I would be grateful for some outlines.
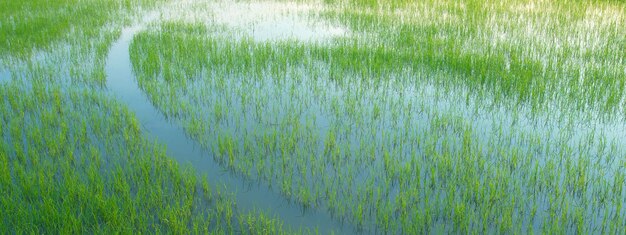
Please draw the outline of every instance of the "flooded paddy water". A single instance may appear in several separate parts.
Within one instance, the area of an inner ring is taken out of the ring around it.
[[[186,203],[160,207],[153,231],[188,231],[200,227],[219,232],[250,233],[393,234],[482,232],[487,233],[618,233],[625,228],[626,126],[624,57],[615,51],[626,38],[618,29],[624,16],[624,4],[537,2],[546,12],[536,11],[518,1],[476,7],[481,1],[431,3],[427,2],[272,2],[190,1],[166,2],[113,29],[102,49],[87,51],[77,62],[62,63],[80,52],[70,44],[41,62],[16,62],[0,72],[3,90],[45,91],[55,98],[66,91],[79,111],[82,104],[73,97],[95,97],[114,120],[127,120],[113,127],[138,131],[111,135],[101,142],[104,155],[121,156],[120,163],[127,157],[150,155],[152,150],[123,149],[137,141],[146,149],[163,147],[156,154],[183,164],[183,182],[202,182],[181,185]],[[3,127],[22,123],[27,129],[24,146],[36,140],[37,113],[24,123],[19,121],[19,112],[8,112],[37,101],[16,101],[5,94]],[[17,142],[19,130],[3,132],[10,166],[25,164]],[[26,75],[38,63],[44,72],[33,72],[31,77],[60,77],[57,85],[48,85]],[[174,214],[187,220],[176,223],[161,218]],[[100,135],[98,124],[84,129],[93,131],[96,144]],[[142,190],[171,191],[154,184]],[[551,41],[540,36],[552,30],[556,37]],[[572,22],[590,24],[598,27],[572,27]],[[177,179],[175,167],[163,169]],[[68,112],[62,101],[51,105]],[[214,198],[193,189],[206,188]],[[108,145],[122,146],[113,152]],[[8,177],[20,176],[13,169]],[[82,62],[85,71],[74,68]],[[263,224],[274,231],[262,230]]]
[[[2,70],[4,71],[0,71],[0,79],[1,79],[0,81],[7,81],[11,79],[11,73],[8,71]]]
[[[272,215],[278,215],[283,222],[294,228],[316,228],[313,231],[323,234],[338,233],[343,234],[356,232],[350,229],[351,226],[343,224],[335,220],[327,213],[323,211],[310,211],[273,191],[263,183],[245,179],[233,172],[228,172],[228,169],[219,165],[206,150],[201,148],[199,144],[190,139],[182,127],[168,121],[162,113],[156,109],[138,85],[132,70],[129,52],[130,42],[134,35],[143,29],[144,25],[137,25],[123,30],[119,40],[114,43],[110,50],[107,62],[107,88],[123,101],[135,114],[142,127],[152,139],[167,146],[167,155],[174,156],[180,163],[190,163],[197,168],[197,173],[211,179],[211,187],[219,188],[230,194],[237,203],[237,208],[244,212],[248,211],[261,210]]]

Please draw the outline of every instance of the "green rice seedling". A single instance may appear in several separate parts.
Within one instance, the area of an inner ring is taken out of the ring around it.
[[[138,84],[151,102],[171,122],[181,127],[225,168],[262,183],[280,186],[271,189],[310,211],[327,211],[337,219],[360,227],[362,233],[414,233],[418,232],[507,233],[533,232],[570,233],[616,232],[623,230],[623,156],[623,85],[622,33],[624,4],[614,2],[516,1],[497,2],[475,0],[463,2],[439,1],[300,2],[291,4],[260,2],[225,2],[193,3],[195,16],[170,15],[171,20],[156,24],[133,38],[129,52]],[[55,74],[59,71],[46,64],[66,58],[58,55],[34,65],[25,79],[44,83],[34,95],[47,94],[37,100],[17,98],[26,85],[13,82],[6,89],[6,113],[3,126],[36,126],[29,113],[19,116],[19,109],[35,110],[40,100],[52,105],[41,117],[47,124],[62,118],[65,124],[39,132],[7,128],[4,135],[13,175],[18,175],[28,190],[12,198],[32,198],[33,180],[23,176],[33,166],[46,167],[46,157],[33,158],[33,145],[48,149],[48,154],[81,160],[83,153],[62,147],[95,140],[94,159],[108,159],[113,152],[126,161],[137,155],[147,155],[140,133],[141,126],[128,111],[107,111],[107,120],[91,122],[71,113],[84,112],[92,120],[101,120],[95,114],[118,104],[101,104],[104,99],[97,85],[86,85],[85,90],[98,96],[76,95],[69,107],[66,93],[76,94],[79,89],[67,85],[51,86],[37,74]],[[120,191],[144,185],[141,192],[155,208],[159,199],[173,195],[162,213],[164,220],[149,231],[173,231],[210,226],[209,232],[258,231],[259,221],[235,212],[234,204],[214,196],[207,203],[212,209],[196,213],[189,205],[191,199],[210,191],[220,196],[220,190],[199,190],[190,186],[203,184],[186,173],[161,174],[157,184],[149,161],[136,164],[135,176],[119,182]],[[265,41],[258,33],[274,33],[261,27],[266,22],[297,22],[303,14],[309,23],[335,24],[348,34],[315,42],[281,37]],[[74,84],[102,84],[102,63],[84,71],[73,60],[68,71]],[[271,19],[260,10],[250,19],[242,17],[242,24],[221,20],[222,12],[245,12],[246,8],[279,10]],[[92,209],[95,218],[110,218],[111,224],[125,225],[118,215],[126,213],[123,208],[107,213]],[[81,182],[67,170],[81,161],[68,160],[58,166],[72,186]],[[122,197],[98,201],[99,208],[130,204]],[[93,160],[101,163],[85,174],[96,180],[95,168],[105,173],[112,161]],[[103,54],[110,37],[104,37],[93,50]],[[59,143],[35,143],[38,136],[59,139]],[[82,109],[80,96],[101,107]],[[133,217],[143,225],[153,221],[135,212]],[[165,183],[180,189],[149,191]],[[229,219],[212,223],[192,215]],[[64,231],[81,230],[72,219]],[[80,49],[67,55],[80,55],[93,49]],[[186,5],[169,12],[189,10]],[[213,20],[204,20],[199,15],[210,15]],[[28,139],[27,143],[16,143],[15,139]],[[178,169],[167,164],[159,167]],[[11,211],[24,214],[12,206]]]
[[[104,25],[121,23],[116,18],[140,7],[129,2],[109,1],[101,2],[87,1],[71,7],[67,1],[54,1],[45,4],[33,2],[9,2],[1,4],[0,11],[7,11],[9,22],[0,23],[0,34],[8,35],[1,53],[2,66],[8,66],[16,78],[1,85],[2,127],[0,137],[3,141],[0,156],[2,191],[0,214],[13,216],[0,218],[0,230],[4,233],[127,233],[131,231],[142,232],[184,232],[194,227],[221,230],[226,224],[213,224],[205,222],[216,212],[209,196],[201,198],[196,188],[200,185],[191,171],[181,171],[159,146],[149,142],[142,136],[139,124],[132,114],[100,89],[104,78],[104,60],[95,58],[96,67],[87,66],[95,52],[96,57],[103,57],[116,36]],[[191,200],[198,200],[209,207],[194,211]],[[229,212],[234,213],[236,205],[228,204]],[[143,6],[152,5],[154,1],[142,1]],[[213,194],[205,185],[204,194]],[[105,39],[95,39],[103,34]],[[159,220],[154,214],[164,216]],[[32,55],[32,59],[20,61]],[[71,17],[77,22],[69,22]],[[280,228],[273,231],[284,231]]]

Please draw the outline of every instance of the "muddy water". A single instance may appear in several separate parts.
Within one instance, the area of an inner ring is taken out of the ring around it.
[[[124,29],[119,40],[112,45],[106,62],[107,88],[134,112],[147,136],[167,146],[167,154],[182,163],[191,163],[200,175],[207,175],[213,188],[217,188],[233,195],[240,211],[245,212],[255,210],[261,210],[270,215],[275,215],[289,227],[296,228],[307,228],[316,229],[321,234],[330,234],[334,232],[340,234],[350,234],[356,231],[353,227],[335,220],[326,211],[304,210],[297,204],[291,203],[278,193],[271,190],[264,183],[250,182],[236,175],[231,174],[228,170],[218,165],[210,154],[202,150],[199,145],[187,137],[183,129],[170,122],[154,107],[138,85],[133,74],[129,53],[129,45],[134,35],[142,29],[141,25]]]

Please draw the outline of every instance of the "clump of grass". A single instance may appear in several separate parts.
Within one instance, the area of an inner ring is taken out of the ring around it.
[[[13,126],[10,132],[2,133],[2,149],[0,153],[1,187],[0,208],[4,215],[0,221],[0,230],[6,233],[35,232],[41,233],[54,232],[80,233],[89,232],[170,232],[183,233],[194,230],[198,232],[230,232],[239,231],[238,223],[247,224],[260,223],[268,227],[246,227],[250,233],[286,232],[280,222],[266,215],[257,217],[255,213],[236,215],[236,204],[218,190],[209,188],[205,177],[201,181],[190,166],[181,167],[166,155],[163,147],[151,143],[144,139],[130,112],[108,97],[86,90],[69,90],[61,94],[58,87],[35,88],[29,89],[22,84],[12,83],[0,85],[3,94],[21,93],[18,97],[3,96],[0,104],[2,112],[2,126]],[[35,96],[34,89],[40,92]]]
[[[224,26],[172,22],[136,36],[131,46],[132,63],[142,89],[162,112],[179,124],[224,166],[251,179],[266,181],[287,198],[313,210],[327,210],[337,218],[369,231],[388,233],[618,233],[625,229],[624,154],[624,110],[623,31],[624,4],[618,2],[506,1],[329,1],[318,13],[324,19],[339,22],[354,31],[353,36],[324,42],[273,41],[259,42],[245,36],[232,39],[233,34],[217,34]],[[163,148],[143,140],[138,123],[128,111],[104,95],[97,87],[76,85],[103,83],[102,58],[115,33],[100,34],[104,23],[120,12],[102,13],[84,24],[69,23],[68,17],[102,8],[134,9],[131,2],[87,2],[68,12],[68,2],[55,1],[45,6],[3,2],[8,16],[0,25],[8,41],[0,46],[0,54],[21,58],[37,50],[51,50],[48,58],[9,69],[17,79],[1,84],[0,121],[0,193],[0,230],[9,233],[86,233],[97,231],[125,233],[132,231],[154,232],[281,233],[283,224],[261,213],[238,214],[236,203],[194,174],[191,168],[181,168],[166,157]],[[44,34],[23,34],[50,24],[58,23]],[[92,35],[67,40],[72,29]],[[41,7],[40,17],[15,19]],[[69,51],[51,48],[52,42],[68,43]],[[84,46],[96,34],[97,46]],[[19,63],[3,58],[8,67]],[[92,60],[96,66],[82,69]],[[24,38],[23,44],[15,42],[17,37]],[[16,45],[15,53],[7,50]]]
[[[164,1],[156,0],[128,1],[129,0],[82,1],[78,2],[73,0],[53,0],[49,1],[38,0],[25,2],[7,1],[0,3],[0,12],[4,17],[0,21],[0,37],[4,40],[0,41],[0,55],[27,56],[39,49],[47,49],[55,43],[66,41],[79,35],[89,38],[98,35],[105,26],[121,17],[125,11],[134,11],[144,8],[154,6]]]
[[[5,16],[0,21],[0,54],[3,68],[11,72],[13,79],[0,82],[0,195],[0,232],[5,233],[165,233],[233,233],[245,230],[236,224],[262,223],[266,230],[255,227],[245,229],[249,234],[277,234],[292,233],[289,228],[273,217],[255,212],[241,213],[229,195],[208,186],[206,178],[198,177],[190,166],[181,167],[166,155],[164,147],[146,140],[132,112],[108,96],[101,88],[105,78],[104,61],[109,47],[119,32],[119,28],[128,18],[129,11],[153,7],[159,1],[20,1],[0,2],[0,11]]]
[[[494,22],[483,14],[499,17],[506,13],[528,16],[512,7],[520,2],[512,1],[510,5],[487,2],[483,10],[480,0],[465,3],[435,2],[406,3],[401,8],[332,4],[323,17],[343,23],[357,32],[354,37],[319,43],[284,41],[258,42],[244,36],[236,40],[212,32],[213,25],[171,23],[135,37],[131,46],[132,63],[140,85],[159,109],[178,123],[228,168],[254,179],[267,181],[279,191],[307,208],[327,210],[340,220],[352,223],[365,230],[404,233],[449,232],[564,232],[617,231],[623,227],[622,191],[614,186],[622,182],[598,173],[622,174],[610,162],[619,162],[625,150],[619,135],[607,134],[610,129],[623,128],[616,121],[624,118],[616,106],[606,109],[599,94],[573,97],[589,90],[568,77],[577,69],[555,62],[542,62],[540,54],[575,61],[581,55],[567,54],[518,34],[510,41],[491,47],[482,32],[489,33]],[[608,83],[612,74],[589,81],[609,96],[622,97],[620,85]],[[619,55],[611,53],[588,55],[602,59],[604,69],[620,73],[608,59]],[[553,22],[550,15],[540,15],[531,19],[561,27],[563,22]],[[407,12],[438,17],[411,18]],[[512,30],[522,30],[517,22],[507,22]],[[561,28],[560,36],[570,35],[572,28]],[[532,55],[531,45],[542,49],[541,53]],[[461,16],[470,20],[468,25],[461,24]],[[393,25],[399,17],[404,23]],[[593,8],[581,2],[581,8]],[[604,211],[606,217],[592,211]],[[557,1],[553,7],[564,7]],[[620,208],[613,217],[613,208]]]

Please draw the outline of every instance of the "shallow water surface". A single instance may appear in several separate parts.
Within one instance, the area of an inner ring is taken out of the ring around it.
[[[520,103],[511,105],[488,92],[474,90],[461,84],[445,84],[437,83],[459,75],[431,68],[410,67],[377,76],[350,74],[352,64],[337,66],[343,62],[332,59],[357,60],[361,58],[346,58],[332,54],[312,55],[341,45],[307,43],[317,40],[316,24],[299,15],[312,9],[277,4],[275,9],[264,10],[265,2],[232,6],[218,4],[210,19],[199,23],[225,26],[237,36],[215,39],[214,35],[188,35],[195,38],[189,41],[201,45],[205,36],[212,39],[202,52],[190,57],[190,51],[175,48],[185,43],[184,39],[174,42],[163,40],[158,30],[141,35],[133,46],[133,61],[124,60],[123,64],[133,64],[145,93],[131,83],[132,102],[144,103],[143,107],[134,108],[147,124],[169,125],[154,107],[170,117],[178,134],[159,133],[160,126],[146,128],[174,148],[203,149],[212,154],[220,164],[226,162],[238,172],[279,188],[290,198],[312,203],[314,208],[329,208],[342,219],[366,226],[368,231],[378,231],[385,216],[396,218],[399,210],[409,217],[417,217],[425,210],[442,216],[446,203],[472,204],[478,202],[461,200],[449,194],[457,190],[469,195],[488,188],[501,191],[505,200],[513,202],[523,199],[516,221],[540,231],[550,209],[554,185],[573,186],[572,176],[583,174],[594,181],[584,195],[573,193],[559,196],[563,201],[584,205],[577,209],[591,227],[602,227],[597,210],[614,210],[614,205],[595,204],[594,195],[604,186],[615,182],[613,175],[619,175],[621,165],[609,163],[625,153],[626,126],[618,120],[606,120],[583,111],[571,113],[549,105],[536,112],[530,104]],[[433,228],[454,229],[453,220],[432,222]],[[245,57],[258,52],[276,56],[269,60]],[[262,43],[238,41],[237,35],[251,38]],[[149,53],[163,59],[151,61],[140,56]],[[158,64],[145,75],[142,64]],[[410,197],[417,203],[410,207],[400,201]],[[225,57],[231,63],[223,63],[210,57]],[[491,207],[478,207],[479,213],[490,212]],[[539,174],[548,175],[538,181],[530,181]],[[232,57],[226,57],[231,50],[242,53]],[[288,55],[299,48],[306,48],[294,56]],[[539,210],[532,218],[528,212],[534,208]],[[196,143],[183,138],[187,134],[192,136]],[[241,57],[254,62],[240,64]],[[595,170],[571,165],[587,166],[592,164]],[[285,204],[280,195],[276,205]],[[272,44],[276,40],[297,40]],[[346,35],[339,26],[337,35]],[[278,213],[292,218],[291,212]],[[467,182],[459,180],[459,175],[467,178]],[[175,140],[167,141],[172,136],[180,136]],[[251,70],[260,61],[262,66]],[[331,32],[330,27],[321,31]],[[193,158],[182,160],[194,162]]]
[[[12,73],[7,70],[1,69],[0,70],[0,82],[5,82],[10,80],[12,75],[10,74]]]
[[[245,212],[257,209],[276,216],[288,226],[296,229],[301,228],[317,228],[321,234],[329,234],[333,232],[341,234],[348,234],[357,231],[349,225],[340,223],[324,211],[310,210],[304,210],[299,205],[291,203],[279,194],[269,189],[266,184],[248,181],[241,177],[231,174],[229,170],[220,166],[215,162],[210,153],[202,150],[197,143],[187,137],[183,129],[168,121],[152,104],[137,84],[132,71],[129,53],[129,46],[131,39],[142,27],[132,27],[124,30],[119,40],[113,44],[108,55],[106,67],[107,77],[107,88],[112,92],[135,113],[137,118],[142,125],[142,129],[147,132],[148,136],[167,146],[167,154],[182,163],[189,163],[194,166],[197,172],[201,175],[207,174],[212,187],[233,194],[239,210]]]
[[[310,14],[321,10],[323,6],[314,4],[278,2],[233,2],[229,1],[205,3],[194,1],[182,1],[175,4],[163,14],[164,21],[176,21],[194,23],[201,22],[208,25],[221,25],[228,29],[234,38],[249,37],[256,41],[295,40],[305,42],[323,42],[334,38],[347,36],[351,33],[346,28],[313,18]]]

